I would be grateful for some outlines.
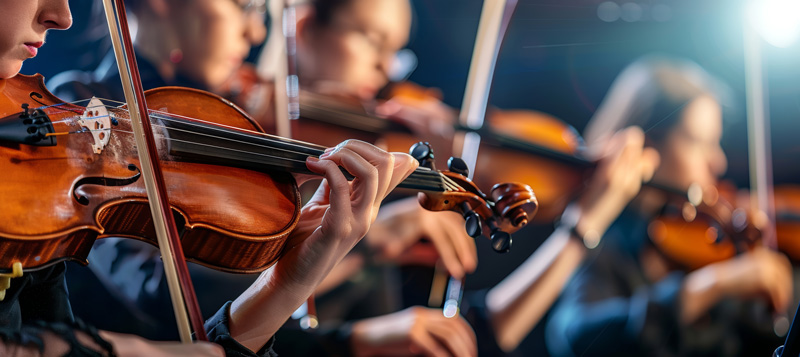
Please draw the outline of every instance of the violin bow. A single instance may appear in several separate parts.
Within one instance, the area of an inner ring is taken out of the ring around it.
[[[188,271],[179,236],[169,202],[155,142],[129,29],[123,0],[103,0],[107,20],[133,130],[149,204],[165,269],[165,273],[182,343],[192,343],[190,324],[199,340],[207,341],[201,313]]]
[[[759,35],[753,30],[751,25],[747,24],[744,33],[745,74],[748,139],[749,171],[751,187],[751,206],[766,215],[770,224],[762,230],[762,242],[772,249],[777,249],[777,237],[775,227],[775,217],[772,160],[769,117],[767,109],[767,98],[764,86],[764,75]]]
[[[270,0],[269,9],[272,20],[271,36],[276,36],[270,40],[270,49],[276,51],[271,55],[275,57],[266,63],[275,63],[274,73],[275,93],[275,118],[277,135],[288,138],[292,138],[291,121],[300,118],[299,89],[299,80],[297,69],[296,25],[297,20],[295,5],[292,0]],[[319,325],[314,296],[313,293],[306,301],[291,317],[299,319],[300,327],[306,329],[315,329]],[[270,55],[269,53],[263,53],[262,57]]]
[[[484,123],[494,71],[501,46],[517,4],[518,0],[484,0],[462,105],[459,117],[459,123],[469,131],[456,134],[461,137],[454,141],[453,153],[463,159],[469,168],[468,177],[472,178],[475,170],[481,138],[478,131],[484,127]],[[459,311],[464,288],[464,281],[450,276],[443,306],[443,314],[447,317],[455,317]]]
[[[749,21],[744,21],[743,42],[745,75],[748,145],[750,192],[751,206],[764,215],[768,221],[768,225],[761,228],[763,244],[773,250],[778,250],[778,240],[776,230],[776,219],[775,208],[769,112],[767,107],[768,99],[765,83],[761,44],[761,39]],[[784,356],[797,356],[800,352],[800,341],[798,341],[798,326],[793,326],[795,322],[791,322],[785,314],[776,315],[773,324],[773,329],[777,332],[788,327],[788,331],[782,353],[775,355]],[[799,317],[795,315],[795,321]]]
[[[282,137],[291,138],[291,124],[290,119],[299,119],[299,88],[296,64],[296,44],[295,40],[296,14],[294,5],[288,0],[269,0],[269,13],[272,19],[270,29],[270,38],[259,58],[257,69],[258,76],[270,71],[274,75],[275,121],[277,135]]]

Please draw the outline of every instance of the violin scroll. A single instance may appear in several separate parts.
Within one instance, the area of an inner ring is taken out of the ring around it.
[[[460,158],[451,158],[448,162],[451,170],[439,172],[445,190],[421,192],[419,196],[419,202],[423,208],[433,211],[443,211],[448,210],[460,213],[465,219],[465,228],[468,235],[475,238],[483,234],[487,229],[492,241],[492,247],[499,252],[505,252],[509,250],[511,245],[511,234],[523,227],[532,219],[538,209],[538,202],[533,191],[528,185],[517,183],[496,184],[488,196],[482,192],[466,175],[468,171],[466,164]],[[411,148],[412,153],[422,151],[421,147],[426,147],[429,153],[431,148],[423,143],[418,143]],[[424,159],[429,155],[417,155]]]

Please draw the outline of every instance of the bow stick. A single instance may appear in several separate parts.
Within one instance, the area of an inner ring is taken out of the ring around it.
[[[158,159],[158,155],[141,81],[131,39],[123,0],[103,0],[106,16],[118,66],[136,143],[143,178],[158,240],[177,323],[182,342],[192,343],[190,322],[199,340],[207,341],[201,313],[186,264],[178,233],[166,193],[166,188]]]
[[[461,110],[459,116],[459,123],[470,131],[459,134],[462,140],[455,140],[453,151],[455,156],[460,156],[466,163],[469,170],[468,177],[472,178],[475,170],[481,138],[477,131],[484,127],[484,121],[487,108],[490,90],[498,55],[512,16],[516,8],[518,0],[485,0],[483,5]],[[442,313],[447,317],[452,317],[457,315],[459,311],[464,288],[464,282],[451,276],[449,280]],[[498,252],[504,249],[495,245],[500,242],[493,239],[493,244]],[[506,243],[510,246],[510,236]]]

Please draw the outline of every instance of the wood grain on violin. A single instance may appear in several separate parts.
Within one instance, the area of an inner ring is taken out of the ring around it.
[[[124,107],[110,107],[93,102],[88,108],[62,102],[45,89],[41,76],[19,76],[1,82],[0,113],[0,169],[7,173],[0,186],[1,204],[7,219],[0,223],[0,269],[6,270],[19,260],[25,269],[34,269],[58,261],[70,259],[84,263],[94,239],[109,236],[129,237],[156,244],[144,186],[139,179],[138,158]],[[147,101],[151,110],[171,207],[181,226],[181,241],[187,259],[220,270],[234,272],[253,272],[265,269],[280,257],[286,238],[295,226],[299,217],[300,197],[292,173],[311,174],[305,165],[305,158],[322,154],[325,147],[263,134],[259,125],[233,104],[210,93],[187,88],[169,87],[146,91]],[[487,224],[509,232],[521,228],[535,212],[538,204],[529,187],[517,184],[500,185],[487,196],[464,176],[420,168],[399,186],[425,191],[420,201],[425,208],[435,210],[475,211]]]

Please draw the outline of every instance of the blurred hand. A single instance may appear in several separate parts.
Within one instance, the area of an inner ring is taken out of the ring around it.
[[[474,239],[467,235],[464,226],[464,218],[456,212],[432,212],[422,208],[415,197],[411,197],[383,206],[376,220],[367,235],[366,240],[370,247],[384,258],[400,263],[421,262],[432,256],[434,260],[427,263],[435,264],[437,258],[441,258],[450,275],[458,279],[462,278],[465,274],[473,272],[477,266],[477,254]],[[416,249],[409,249],[425,237],[432,242],[438,254],[421,254],[417,256],[410,255],[420,251]]]
[[[770,250],[764,247],[757,247],[752,251],[741,255],[729,260],[714,264],[711,268],[715,270],[717,278],[716,285],[722,295],[743,298],[762,298],[772,306],[777,312],[785,312],[792,300],[793,285],[791,264],[787,257],[781,253]]]
[[[581,213],[578,230],[585,234],[592,233],[602,236],[609,225],[613,222],[632,199],[637,195],[643,182],[650,181],[659,163],[659,155],[655,149],[644,147],[645,135],[639,127],[630,127],[615,134],[600,150],[602,154],[596,169],[590,181],[586,190],[582,195],[578,203]]]
[[[411,307],[396,313],[359,321],[354,324],[350,341],[353,353],[358,357],[375,356],[416,356],[420,355],[440,357],[455,356],[460,357],[477,356],[477,342],[474,332],[467,322],[460,316],[449,318],[444,317],[441,310],[418,307]]]
[[[377,114],[398,122],[408,127],[414,134],[425,137],[436,137],[449,138],[453,136],[456,117],[455,111],[437,99],[433,98],[418,99],[406,97],[397,97],[380,104],[376,108]]]
[[[781,253],[760,246],[751,251],[728,260],[708,265],[689,274],[685,280],[684,291],[684,302],[683,321],[688,322],[694,321],[720,300],[726,297],[744,299],[757,298],[767,302],[776,312],[783,313],[788,309],[793,297],[792,266],[787,257]]]

